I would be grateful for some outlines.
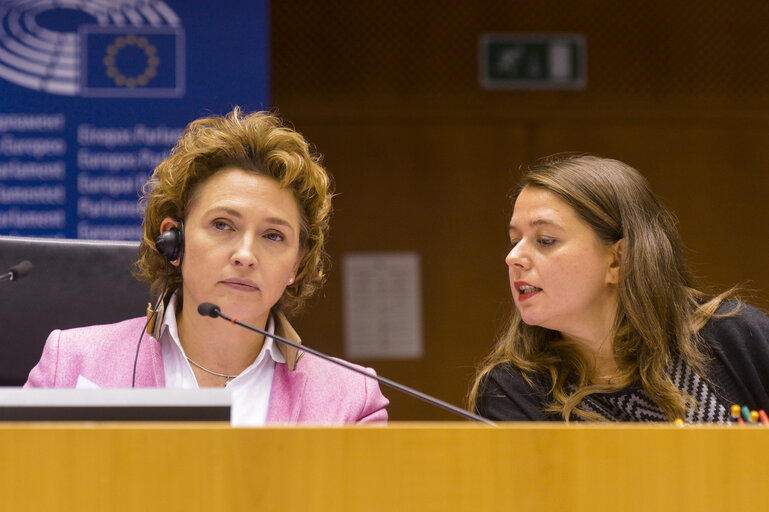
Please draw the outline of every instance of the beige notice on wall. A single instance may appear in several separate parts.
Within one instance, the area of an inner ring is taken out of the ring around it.
[[[353,359],[413,359],[422,357],[423,351],[420,256],[413,252],[363,252],[359,253],[348,253],[343,256],[343,288],[345,336],[345,356]]]

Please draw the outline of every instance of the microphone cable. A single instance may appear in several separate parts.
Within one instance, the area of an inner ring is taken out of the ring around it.
[[[165,266],[165,277],[163,287],[154,307],[145,324],[140,334],[136,349],[135,357],[133,365],[132,380],[131,388],[135,388],[135,382],[137,365],[141,342],[148,326],[152,319],[156,316],[165,294],[167,288],[169,277],[169,263],[168,258],[164,258]]]

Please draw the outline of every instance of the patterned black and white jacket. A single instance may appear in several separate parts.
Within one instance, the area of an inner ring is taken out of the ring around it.
[[[702,336],[710,348],[711,358],[707,380],[698,375],[680,358],[675,358],[668,371],[676,386],[697,400],[699,405],[688,410],[684,422],[722,423],[728,421],[733,403],[754,410],[762,409],[769,412],[769,319],[763,312],[751,306],[740,304],[738,311],[730,316],[712,318],[703,329]],[[549,377],[533,376],[535,386],[530,386],[523,378],[519,370],[509,364],[500,364],[492,369],[486,379],[476,402],[477,413],[494,421],[561,421],[562,417],[543,413],[544,406],[552,399],[548,394],[550,386]],[[640,384],[610,393],[588,395],[579,407],[596,412],[611,421],[668,421],[662,411]],[[739,306],[735,301],[729,301],[720,306],[717,315],[727,314]],[[576,390],[575,383],[567,383],[566,392]],[[576,415],[571,420],[580,420]]]

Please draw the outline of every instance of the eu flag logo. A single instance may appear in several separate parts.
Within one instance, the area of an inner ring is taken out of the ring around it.
[[[157,98],[179,97],[184,95],[184,35],[181,28],[171,27],[110,27],[85,25],[80,27],[81,53],[81,95],[88,97]]]

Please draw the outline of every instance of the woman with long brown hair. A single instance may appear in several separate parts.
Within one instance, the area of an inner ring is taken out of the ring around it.
[[[517,421],[570,420],[661,421],[679,418],[694,422],[727,422],[732,404],[769,411],[769,320],[761,311],[731,299],[731,290],[712,297],[699,289],[687,267],[674,217],[657,199],[643,175],[620,161],[585,155],[558,155],[535,162],[524,176],[513,197],[514,210],[509,227],[510,247],[506,260],[515,307],[508,327],[481,365],[469,395],[469,408],[490,419]]]

